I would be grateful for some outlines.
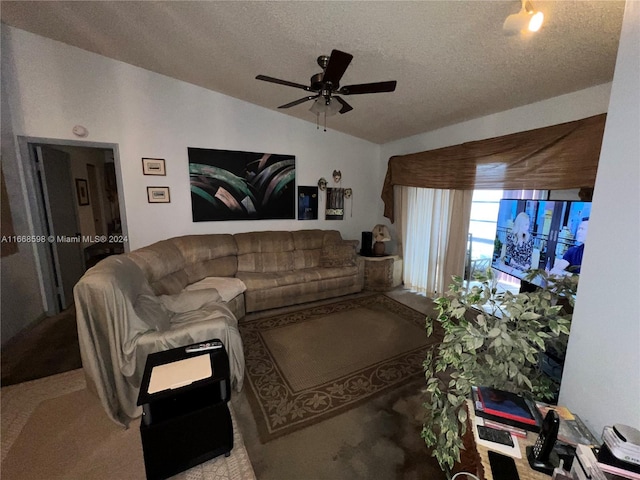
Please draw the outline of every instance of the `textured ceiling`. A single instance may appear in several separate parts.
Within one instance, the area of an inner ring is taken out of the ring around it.
[[[311,75],[320,71],[315,58],[337,48],[355,56],[341,81],[341,85],[398,80],[396,92],[345,97],[355,110],[327,119],[328,127],[378,144],[612,81],[625,1],[532,1],[535,8],[544,12],[546,21],[538,34],[507,36],[501,31],[504,18],[520,9],[520,1],[446,1],[292,1],[245,2],[241,1],[160,2],[150,1],[100,1],[2,2],[0,12],[3,23],[272,109],[306,95],[303,90],[255,80],[257,73],[307,85]],[[309,102],[281,112],[315,123]]]

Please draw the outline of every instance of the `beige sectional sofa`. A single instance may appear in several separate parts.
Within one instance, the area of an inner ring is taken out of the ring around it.
[[[167,239],[129,253],[109,257],[85,273],[74,289],[82,361],[88,383],[97,393],[110,418],[124,426],[142,413],[136,402],[146,357],[150,353],[215,338],[221,338],[229,354],[232,382],[238,390],[242,387],[244,372],[244,354],[237,326],[246,313],[319,300],[362,291],[364,284],[364,261],[356,255],[357,241],[346,241],[335,230],[302,230],[298,231],[270,231],[228,234],[192,235]]]

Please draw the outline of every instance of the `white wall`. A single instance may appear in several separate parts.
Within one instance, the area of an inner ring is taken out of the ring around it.
[[[217,93],[116,61],[20,30],[3,25],[3,75],[9,75],[8,92],[15,135],[61,139],[76,139],[70,131],[76,123],[85,126],[90,133],[86,140],[118,144],[122,174],[129,241],[132,249],[175,235],[219,232],[232,233],[255,230],[293,230],[311,228],[330,228],[340,230],[346,238],[359,239],[361,230],[370,230],[376,222],[377,212],[368,207],[380,193],[371,188],[371,168],[379,168],[379,146],[335,131],[317,130],[313,117],[307,122]],[[342,221],[304,221],[290,220],[272,221],[192,222],[187,147],[212,148],[296,155],[297,185],[316,185],[320,176],[329,179],[334,168],[342,171],[342,186],[354,190],[353,214]],[[167,177],[142,176],[141,157],[166,158]],[[146,186],[170,186],[171,204],[147,204]]]
[[[640,2],[628,0],[615,75],[613,82],[400,140],[383,145],[381,149],[381,162],[385,171],[389,157],[433,149],[557,124],[608,112],[606,127],[594,195],[589,234],[581,276],[581,281],[559,401],[579,413],[594,433],[600,434],[604,425],[623,422],[640,428],[640,188],[640,128],[639,73],[640,50],[639,19]],[[380,180],[380,190],[384,177],[384,171]]]
[[[129,246],[134,249],[171,236],[204,233],[233,233],[256,230],[294,230],[316,228],[340,230],[344,238],[359,239],[361,231],[370,230],[379,217],[374,206],[380,190],[371,187],[380,168],[378,145],[330,130],[317,130],[313,116],[307,122],[120,62],[1,24],[2,36],[2,161],[17,234],[31,234],[38,219],[31,218],[29,204],[35,202],[33,186],[27,184],[23,168],[28,160],[22,158],[15,141],[18,136],[48,139],[78,141],[71,131],[74,125],[82,125],[89,130],[88,142],[117,145],[120,173]],[[187,147],[209,148],[289,154],[296,156],[296,185],[316,185],[320,176],[330,180],[334,169],[342,171],[342,187],[354,189],[352,206],[347,202],[345,219],[341,221],[308,221],[288,220],[268,221],[192,222]],[[2,259],[2,344],[39,318],[44,311],[42,283],[32,245],[23,245],[18,254]],[[141,157],[166,158],[167,177],[143,176]],[[170,186],[171,204],[151,204],[147,203],[146,186]]]
[[[573,407],[586,421],[594,433],[601,434],[603,426],[621,422],[640,429],[640,1],[627,1],[602,148],[594,191],[593,206],[590,218],[588,239],[586,243],[578,296],[559,401]]]
[[[607,112],[611,85],[608,83],[550,99],[457,124],[385,144],[381,149],[381,156],[385,164],[391,156],[431,150],[472,141],[490,138],[577,120]]]
[[[18,252],[0,259],[1,314],[0,331],[0,338],[3,345],[27,325],[41,317],[44,311],[43,298],[35,263],[33,244],[21,243],[18,247]],[[15,160],[16,143],[11,128],[11,117],[8,105],[8,97],[5,92],[6,78],[3,72],[1,91],[1,129],[2,169],[5,179],[10,206],[14,231],[15,235],[30,235],[30,220],[26,205],[26,189],[21,182],[20,166]]]

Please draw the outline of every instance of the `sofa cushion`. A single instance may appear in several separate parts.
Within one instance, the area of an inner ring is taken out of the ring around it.
[[[178,294],[170,295],[162,295],[159,297],[163,305],[172,312],[181,313],[197,310],[209,304],[221,302],[221,297],[217,290],[211,288],[207,289],[195,290],[192,291],[184,290]]]
[[[288,231],[264,231],[258,232],[239,233],[234,235],[238,250],[239,255],[254,253],[289,252],[294,250],[293,235]]]
[[[337,278],[346,277],[357,275],[358,271],[358,266],[349,266],[347,267],[323,268],[313,268],[280,272],[261,273],[251,272],[239,272],[238,277],[247,285],[247,290],[252,291],[268,289],[296,284],[305,284]]]
[[[184,271],[186,274],[188,284],[193,284],[207,277],[235,277],[238,263],[236,255],[232,255],[198,262],[185,266]]]
[[[129,253],[129,257],[136,262],[144,272],[153,290],[157,295],[166,294],[176,294],[183,290],[187,285],[198,281],[208,276],[235,276],[237,269],[237,244],[232,234],[209,234],[207,235],[188,235],[161,241]]]
[[[322,247],[325,241],[325,231],[318,229],[293,231],[292,234],[295,248],[294,253],[294,269],[300,269],[311,268],[320,266],[320,258]]]
[[[334,243],[339,243],[343,241],[342,237],[340,232],[336,230],[323,230],[323,245],[326,245]]]
[[[291,232],[285,231],[266,231],[260,232],[239,233],[234,235],[238,248],[238,272],[278,272],[292,270],[294,267],[294,258],[293,254],[294,248],[293,238]]]
[[[320,267],[326,267],[356,266],[356,253],[353,244],[342,242],[338,243],[330,244],[323,246],[320,257]]]
[[[260,273],[279,272],[293,270],[294,266],[294,252],[272,252],[268,253],[250,253],[238,256],[238,272],[256,272]]]
[[[176,246],[182,253],[185,263],[190,264],[199,263],[207,260],[237,255],[237,245],[232,234],[205,234],[203,235],[188,235],[171,239]]]
[[[294,256],[294,269],[301,269],[319,267],[322,248],[318,248],[316,249],[312,249],[296,250],[293,252]]]
[[[137,264],[144,273],[149,283],[156,294],[172,294],[180,292],[188,282],[187,276],[183,269],[184,267],[184,259],[182,253],[176,245],[173,239],[168,239],[130,252],[127,256]]]
[[[187,280],[187,284],[192,284],[206,277],[234,277],[237,271],[237,246],[233,235],[227,234],[209,234],[205,235],[189,235],[173,239],[176,245],[182,253],[184,261],[183,267]]]
[[[134,304],[134,309],[137,316],[153,329],[160,332],[163,332],[168,330],[170,326],[172,314],[165,306],[160,299],[160,298],[153,294],[140,294],[137,298]]]
[[[294,243],[295,250],[300,250],[321,249],[325,241],[325,230],[314,229],[312,230],[300,230],[291,232]],[[339,236],[339,232],[336,231]]]
[[[245,291],[247,287],[240,278],[222,277],[206,277],[200,281],[190,285],[185,288],[185,291],[210,290],[215,288],[223,302],[228,302]]]
[[[268,309],[297,304],[354,293],[362,290],[362,282],[354,282],[353,277],[345,276],[347,277],[331,278],[316,282],[298,283],[273,288],[261,289],[248,289],[245,293],[246,308],[248,312],[253,312]],[[357,267],[345,267],[340,270],[355,268]]]

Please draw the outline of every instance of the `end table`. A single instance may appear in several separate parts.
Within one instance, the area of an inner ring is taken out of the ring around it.
[[[365,290],[376,291],[388,291],[398,286],[402,283],[402,258],[398,255],[387,255],[385,256],[362,256],[365,262],[364,283]]]

